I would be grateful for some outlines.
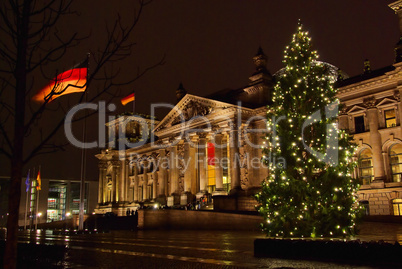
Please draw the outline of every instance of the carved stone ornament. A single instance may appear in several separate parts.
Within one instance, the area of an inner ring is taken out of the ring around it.
[[[164,144],[163,140],[158,140],[154,143],[159,146],[160,146]]]
[[[113,163],[111,164],[115,167],[120,167],[120,161],[118,160],[114,160],[110,162]]]
[[[217,134],[222,132],[222,128],[218,125],[213,125],[211,128],[213,133]]]
[[[367,108],[375,108],[376,102],[376,98],[375,100],[374,96],[370,96],[372,97],[365,98],[363,101],[364,106]]]
[[[208,133],[204,132],[198,132],[196,133],[200,140],[201,139],[205,139],[207,137]]]
[[[395,90],[393,96],[395,99],[395,100],[399,102],[400,100],[400,94],[399,90]]]
[[[248,188],[247,187],[249,181],[248,176],[249,178],[248,172],[248,168],[246,167],[240,169],[241,179],[240,181],[242,189]]]
[[[175,136],[171,136],[170,138],[169,136],[169,143],[174,143],[176,141],[176,137]]]
[[[180,175],[178,181],[179,179],[179,192],[182,193],[184,192],[184,176],[182,175]]]
[[[178,155],[180,158],[184,158],[184,154],[185,148],[184,144],[179,144],[177,149],[178,153]]]
[[[197,101],[190,100],[184,107],[174,120],[170,124],[166,124],[165,128],[166,127],[167,127],[181,123],[195,117],[205,116],[211,113],[212,108],[204,105]]]
[[[339,111],[339,115],[347,115],[347,110],[349,109],[345,106],[342,106],[341,110]]]
[[[98,164],[99,169],[107,169],[107,162],[103,161],[100,161]]]
[[[199,102],[191,100],[185,106],[182,112],[185,120],[188,120],[194,117],[208,115],[211,111],[211,107],[206,106],[202,104]]]

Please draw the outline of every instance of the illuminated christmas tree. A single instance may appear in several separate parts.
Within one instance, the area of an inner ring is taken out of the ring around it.
[[[354,166],[352,159],[355,147],[351,142],[351,138],[345,131],[337,129],[336,118],[339,104],[333,84],[337,77],[331,65],[318,61],[317,51],[312,50],[311,39],[299,23],[297,31],[294,35],[290,45],[286,47],[284,59],[285,68],[278,74],[273,96],[273,103],[267,115],[269,133],[266,138],[266,146],[264,150],[264,160],[269,168],[269,176],[263,183],[261,193],[256,196],[260,204],[258,209],[264,218],[263,229],[268,236],[285,237],[336,237],[354,234],[359,211],[356,194],[358,186],[357,181],[350,176]]]

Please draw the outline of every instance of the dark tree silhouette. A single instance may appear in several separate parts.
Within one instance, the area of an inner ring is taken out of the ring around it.
[[[80,15],[72,10],[73,0],[5,0],[0,3],[0,103],[0,153],[7,157],[11,164],[9,194],[9,213],[7,225],[7,240],[4,258],[4,268],[16,268],[17,252],[17,237],[22,173],[25,164],[39,154],[57,151],[63,147],[54,142],[54,136],[64,124],[64,115],[54,121],[53,126],[47,126],[46,132],[40,131],[39,139],[32,144],[31,139],[29,147],[25,147],[27,139],[37,130],[38,123],[46,113],[50,113],[49,108],[67,110],[68,105],[58,104],[57,108],[53,103],[49,104],[51,97],[58,93],[53,91],[40,106],[32,103],[34,79],[40,76],[47,81],[58,73],[54,70],[48,76],[45,69],[63,61],[67,66],[72,64],[70,59],[66,59],[71,51],[77,53],[79,44],[89,37],[88,33],[82,34],[79,26],[68,34],[62,34],[58,27],[63,27],[59,24],[66,17]],[[106,95],[110,98],[117,96],[117,87],[130,84],[142,76],[151,69],[163,63],[163,59],[153,65],[143,69],[138,69],[131,79],[126,81],[119,81],[119,71],[112,68],[118,66],[123,61],[129,59],[135,44],[133,40],[133,31],[137,24],[144,7],[150,1],[138,0],[130,18],[124,19],[117,13],[114,23],[106,27],[106,40],[97,40],[99,48],[91,52],[91,67],[87,82],[87,89],[91,84],[91,94],[84,98],[83,92],[78,102],[97,100],[102,95]],[[86,55],[82,55],[77,61],[82,60]]]

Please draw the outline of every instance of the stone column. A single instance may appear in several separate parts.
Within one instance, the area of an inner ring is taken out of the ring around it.
[[[402,129],[402,103],[400,97],[402,94],[402,88],[400,85],[394,93],[394,98],[398,101],[397,112],[397,117],[399,120],[400,121],[396,123],[399,124],[401,131]]]
[[[378,117],[378,111],[376,107],[372,106],[368,108],[367,113],[368,120],[370,128],[370,144],[372,148],[373,157],[374,177],[374,181],[383,181],[385,178],[384,166],[384,162],[382,154],[382,145],[381,136],[378,130],[379,126]]]
[[[190,192],[194,195],[198,192],[198,188],[199,186],[198,182],[197,169],[197,155],[196,157],[197,147],[198,141],[195,141],[193,137],[189,146],[189,155],[191,159],[190,160],[189,166],[190,188]]]
[[[247,158],[248,173],[249,183],[248,190],[252,190],[253,195],[255,193],[255,189],[258,189],[261,185],[260,177],[259,174],[259,170],[262,168],[261,163],[261,158],[258,153],[262,151],[258,143],[258,135],[263,135],[254,131],[257,127],[254,125],[249,127],[250,128],[247,134],[247,138],[245,147],[248,149],[244,152],[248,155]]]
[[[166,157],[166,153],[165,149],[159,149],[159,160],[158,164],[159,168],[158,185],[158,197],[165,199],[166,185],[166,164],[167,160]]]
[[[184,192],[191,193],[191,180],[192,178],[191,171],[194,167],[194,161],[192,158],[190,150],[191,150],[191,147],[189,142],[184,142],[184,165],[186,165],[184,169],[186,169],[184,172]]]
[[[223,135],[221,134],[216,134],[215,137],[215,166],[215,190],[212,195],[224,195],[228,194],[224,191],[223,184],[223,177],[222,156],[222,141]]]
[[[138,162],[135,162],[134,165],[134,180],[133,193],[133,197],[135,198],[133,198],[135,202],[138,202],[138,185],[139,187],[138,180]]]
[[[104,191],[105,187],[104,184],[106,173],[107,163],[103,161],[100,161],[98,165],[99,169],[99,180],[98,199],[98,204],[103,204],[104,202]]]
[[[153,189],[152,193],[153,191],[153,194],[152,199],[155,200],[157,196],[157,190],[158,178],[158,174],[156,171],[152,173],[153,181],[153,186],[152,184]]]
[[[121,163],[120,178],[119,183],[119,187],[118,202],[121,202],[119,203],[126,201],[125,191],[126,187],[127,173],[127,169],[126,160],[122,160]]]
[[[341,130],[349,130],[348,117],[348,115],[344,113],[342,114],[340,114],[338,118],[338,128]]]
[[[124,201],[128,201],[127,202],[131,201],[132,197],[132,195],[130,195],[131,191],[130,185],[131,183],[130,177],[131,175],[130,166],[130,162],[127,158],[125,161],[125,170],[126,168],[125,176],[125,180],[124,197]]]
[[[171,178],[170,191],[170,195],[179,194],[179,183],[178,176],[179,178],[178,171],[177,146],[172,146],[170,149],[170,174]]]
[[[197,193],[196,197],[198,199],[204,195],[207,191],[207,161],[206,150],[207,146],[206,141],[206,133],[196,133],[199,137],[198,156],[199,178],[200,185],[199,188],[199,193]]]
[[[111,202],[113,203],[118,201],[118,189],[117,191],[118,185],[119,185],[117,181],[119,177],[120,161],[116,160],[114,161],[112,161],[113,168],[112,173],[112,193]]]
[[[240,155],[239,148],[240,147],[239,140],[239,132],[237,124],[236,126],[232,126],[231,130],[229,131],[230,149],[230,156],[231,178],[231,188],[230,195],[236,194],[237,192],[243,190],[241,189],[240,178],[240,163],[237,161],[240,159]]]
[[[148,188],[148,174],[147,176],[148,170],[148,163],[149,162],[145,161],[143,163],[144,170],[143,168],[143,200],[147,200],[151,198],[149,197],[148,196],[147,190]]]
[[[134,200],[134,168],[133,161],[131,160],[127,160],[127,174],[126,193],[126,201],[130,203],[132,203]]]

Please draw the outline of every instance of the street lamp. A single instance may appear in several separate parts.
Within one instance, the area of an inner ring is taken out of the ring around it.
[[[39,219],[42,214],[41,212],[38,212],[36,216],[36,224],[35,222],[36,225],[35,230],[37,230],[37,226],[39,221]]]

